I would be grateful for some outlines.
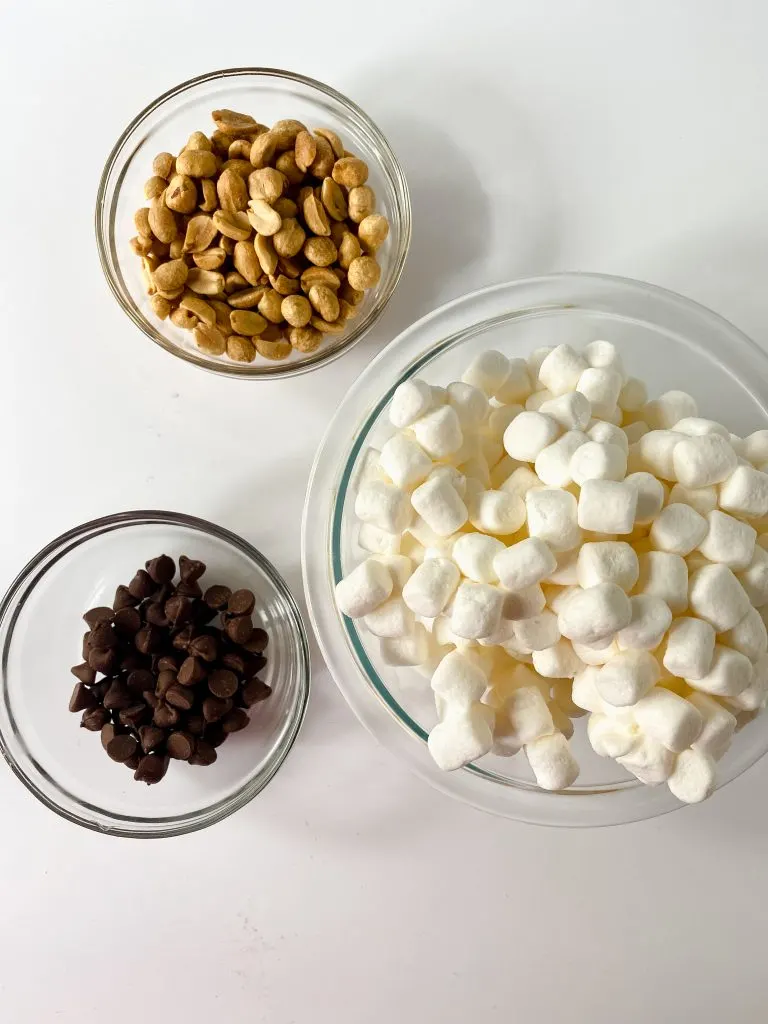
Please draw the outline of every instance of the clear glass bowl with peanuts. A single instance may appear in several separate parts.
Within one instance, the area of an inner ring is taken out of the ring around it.
[[[438,789],[488,811],[534,823],[564,826],[607,825],[648,818],[701,800],[748,768],[768,750],[768,633],[768,356],[736,328],[702,306],[650,285],[607,276],[564,274],[496,286],[454,301],[410,327],[380,354],[345,397],[318,451],[307,493],[303,550],[306,596],[322,652],[348,703],[379,740]]]
[[[330,87],[299,75],[273,69],[243,68],[206,74],[169,90],[136,117],[119,138],[105,166],[97,196],[96,233],[101,263],[113,294],[136,325],[163,349],[209,371],[241,377],[279,377],[301,373],[338,356],[362,338],[377,320],[399,281],[410,242],[411,216],[408,190],[401,167],[383,135],[362,110]]]

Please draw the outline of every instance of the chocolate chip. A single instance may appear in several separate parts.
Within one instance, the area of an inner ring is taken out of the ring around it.
[[[221,723],[223,729],[225,733],[230,734],[242,730],[248,724],[249,720],[247,712],[240,708],[235,708],[225,715]]]
[[[164,697],[169,689],[177,683],[177,672],[169,670],[165,670],[158,673],[155,691],[158,696]]]
[[[268,644],[268,634],[261,627],[255,627],[249,639],[242,645],[246,651],[250,653],[259,654],[265,650]]]
[[[193,622],[200,627],[207,625],[217,617],[218,613],[215,609],[212,609],[202,601],[195,601],[193,604]]]
[[[240,652],[235,651],[231,651],[224,654],[221,660],[223,666],[239,676],[245,675],[246,669],[246,660]]]
[[[138,611],[132,607],[125,607],[116,612],[113,620],[115,629],[118,633],[127,636],[133,635],[138,631],[141,626],[141,618]]]
[[[225,630],[228,637],[235,643],[245,645],[249,640],[253,633],[253,625],[249,616],[237,616],[228,620],[225,626]]]
[[[141,669],[136,669],[128,674],[126,681],[128,688],[134,691],[142,693],[147,690],[154,690],[156,682],[154,675],[149,670]]]
[[[163,584],[171,582],[175,574],[176,568],[174,560],[165,554],[163,554],[145,563],[145,567],[148,574],[156,584]]]
[[[218,585],[209,587],[205,592],[203,599],[208,606],[213,609],[219,610],[225,607],[231,595],[231,591],[229,587]]]
[[[139,764],[141,759],[141,755],[138,749],[131,757],[130,757],[123,762],[124,766],[132,771],[136,769]]]
[[[181,555],[179,561],[179,571],[182,582],[193,582],[198,580],[206,571],[206,565],[202,561],[190,559],[186,555]]]
[[[176,655],[164,655],[158,659],[157,666],[157,671],[177,671],[179,666],[179,659]]]
[[[106,750],[109,757],[113,760],[121,763],[126,761],[137,752],[137,742],[135,738],[129,734],[120,734],[114,736],[107,745]]]
[[[206,671],[200,661],[193,656],[189,656],[184,661],[180,667],[178,673],[178,682],[184,686],[193,686],[200,682],[206,678]]]
[[[150,717],[150,710],[144,702],[132,705],[126,709],[120,710],[118,717],[120,724],[129,728],[136,729]]]
[[[126,654],[120,661],[119,666],[120,670],[129,673],[136,669],[144,668],[146,664],[146,659],[135,650],[129,648]]]
[[[225,669],[216,669],[210,675],[208,679],[208,687],[213,696],[218,698],[225,699],[232,697],[236,693],[238,686],[238,681],[236,676],[232,671]]]
[[[144,627],[137,632],[134,641],[136,647],[138,651],[144,654],[153,653],[157,652],[162,646],[162,632],[156,627],[150,625]]]
[[[142,600],[148,597],[156,591],[157,585],[146,571],[139,569],[128,586],[128,592],[135,598]]]
[[[218,646],[215,639],[208,635],[203,635],[194,638],[189,645],[188,651],[190,655],[196,656],[209,663],[215,661],[218,653]]]
[[[196,714],[189,714],[186,720],[186,728],[189,733],[194,736],[201,736],[206,726],[205,720],[202,715]]]
[[[177,594],[192,599],[200,599],[202,596],[202,589],[196,581],[190,581],[188,582],[180,582],[176,589]]]
[[[185,733],[180,731],[169,733],[166,744],[166,749],[169,756],[175,759],[187,761],[192,754],[195,746],[193,738]]]
[[[179,720],[179,713],[177,709],[171,706],[166,703],[162,703],[154,710],[153,717],[154,724],[163,729],[167,729],[176,725]]]
[[[217,758],[217,752],[210,744],[204,740],[198,739],[195,745],[195,749],[189,759],[189,764],[193,765],[206,766],[213,764]]]
[[[163,778],[167,770],[168,764],[168,759],[159,755],[154,753],[150,753],[141,758],[136,769],[134,776],[136,781],[144,782],[149,785],[157,783]]]
[[[174,637],[172,641],[173,647],[182,651],[186,651],[195,637],[195,630],[190,624],[178,632]]]
[[[242,701],[247,708],[268,698],[272,692],[271,687],[258,678],[254,677],[242,686],[241,693]]]
[[[90,638],[90,632],[83,635],[81,654],[83,660],[87,662],[89,653],[91,649]]]
[[[155,725],[141,725],[138,731],[140,744],[144,753],[148,753],[158,747],[165,741],[166,733],[163,729],[159,728]]]
[[[193,616],[193,603],[189,598],[178,594],[168,599],[164,606],[165,615],[169,622],[175,627],[179,627],[190,621]]]
[[[82,664],[72,667],[70,671],[76,678],[87,685],[91,685],[95,682],[96,674],[95,670],[85,662]]]
[[[95,685],[91,688],[94,695],[99,703],[103,703],[104,697],[108,691],[113,681],[111,678],[101,679],[101,682]]]
[[[164,605],[167,600],[174,592],[173,584],[163,584],[147,599],[147,603],[156,603]]]
[[[97,701],[94,695],[82,681],[75,684],[69,703],[69,708],[70,712],[78,712],[95,707]]]
[[[105,606],[99,606],[90,609],[83,615],[83,619],[92,629],[100,623],[110,623],[113,618],[113,610]]]
[[[143,699],[148,706],[153,709],[157,708],[162,702],[161,698],[157,697],[154,691],[144,691],[142,694]]]
[[[122,682],[115,680],[110,685],[103,699],[104,707],[108,709],[118,711],[128,708],[135,704],[135,694],[130,691]]]
[[[166,614],[164,605],[159,603],[148,603],[145,608],[145,618],[147,623],[157,627],[164,628],[170,626],[170,620]]]
[[[206,722],[211,723],[216,722],[225,716],[232,709],[232,701],[219,699],[215,697],[207,697],[202,704],[202,711]]]
[[[92,648],[105,648],[116,647],[118,644],[118,638],[116,634],[109,623],[102,623],[97,625],[92,629],[89,642]]]
[[[102,707],[94,707],[84,711],[81,720],[81,726],[89,731],[100,731],[109,720],[109,712]]]
[[[194,694],[190,692],[189,688],[173,684],[164,695],[166,702],[174,707],[185,711],[190,709],[194,703]]]
[[[250,590],[244,589],[239,589],[232,593],[227,603],[227,611],[235,616],[250,615],[254,608],[255,604],[255,596]]]
[[[89,666],[96,671],[106,674],[110,672],[115,665],[116,657],[114,648],[103,648],[90,648],[87,659]]]
[[[135,607],[139,602],[139,598],[133,596],[125,585],[119,585],[116,590],[115,597],[113,601],[113,607],[116,612],[127,607]]]
[[[204,737],[205,741],[215,748],[220,746],[226,739],[228,734],[224,731],[219,721],[215,723],[207,726]]]

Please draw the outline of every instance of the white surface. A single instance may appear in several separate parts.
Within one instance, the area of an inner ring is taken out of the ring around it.
[[[294,0],[288,22],[257,4],[28,2],[0,8],[0,110],[5,136],[0,167],[4,241],[0,249],[0,314],[5,362],[0,378],[0,423],[5,450],[0,585],[54,535],[83,520],[128,507],[172,508],[214,519],[262,547],[300,594],[299,531],[304,485],[314,451],[339,398],[374,353],[405,325],[443,301],[486,283],[553,270],[599,270],[648,279],[701,300],[766,345],[768,135],[766,130],[768,9],[759,1],[525,2],[398,1],[349,9]],[[704,804],[651,822],[599,831],[553,832],[486,817],[432,792],[377,747],[352,717],[317,658],[309,718],[294,752],[266,793],[232,819],[199,835],[150,844],[99,837],[60,821],[0,770],[0,879],[0,1013],[12,1024],[132,1024],[144,1010],[157,1020],[337,1024],[534,1020],[600,1024],[623,1022],[690,1020],[750,1024],[764,1019],[768,760]],[[325,79],[364,106],[389,137],[411,181],[415,239],[404,278],[378,329],[355,350],[326,369],[282,384],[220,380],[174,360],[137,333],[106,291],[93,243],[93,203],[102,163],[119,132],[140,107],[173,84],[212,68],[262,63]]]

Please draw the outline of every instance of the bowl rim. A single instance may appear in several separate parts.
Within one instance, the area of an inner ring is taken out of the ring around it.
[[[245,66],[207,72],[185,81],[167,90],[146,106],[132,119],[110,151],[100,177],[95,206],[94,224],[99,262],[111,292],[121,308],[142,333],[168,353],[208,372],[241,380],[273,380],[297,376],[333,362],[364,338],[379,319],[392,297],[401,278],[411,243],[412,229],[412,212],[410,194],[403,169],[386,137],[371,118],[353,101],[333,87],[313,78],[283,69]],[[335,348],[325,349],[321,346],[311,357],[294,366],[275,363],[240,364],[235,362],[209,363],[195,353],[175,346],[125,299],[118,284],[111,257],[114,250],[110,213],[120,193],[121,183],[117,183],[112,203],[106,207],[107,190],[120,155],[137,128],[165,103],[201,85],[229,77],[275,77],[294,82],[320,92],[344,107],[361,121],[383,153],[382,169],[391,178],[399,215],[402,222],[389,283],[365,316]]]
[[[655,298],[669,313],[681,311],[725,332],[740,349],[740,355],[761,365],[764,378],[768,353],[728,320],[699,303],[659,286],[615,275],[581,272],[564,272],[495,284],[460,296],[435,309],[405,329],[368,366],[342,400],[319,445],[308,480],[302,532],[302,563],[308,612],[321,652],[339,689],[360,721],[391,752],[404,759],[410,768],[437,789],[483,810],[533,824],[578,827],[614,825],[656,816],[684,807],[667,791],[641,786],[630,778],[616,786],[585,786],[581,792],[549,793],[522,782],[508,781],[474,764],[452,773],[440,772],[428,757],[422,729],[409,723],[410,716],[399,714],[395,697],[382,695],[349,635],[348,625],[334,607],[333,585],[340,575],[340,561],[333,552],[341,516],[340,504],[356,454],[364,444],[369,424],[379,417],[397,385],[450,345],[491,325],[547,310],[578,308],[578,303],[564,300],[516,304],[508,293],[536,289],[599,286],[614,292],[602,302],[614,301],[617,295]],[[764,411],[768,405],[768,390],[759,399],[747,380],[731,371],[707,346],[689,344],[690,348],[705,349],[709,357],[731,373]],[[638,802],[636,807],[615,808],[617,815],[604,812],[594,803],[623,792]],[[725,786],[763,756],[760,752],[729,771],[717,787]],[[396,380],[390,381],[392,366],[382,373],[381,363],[389,359],[397,345],[407,347],[398,363]],[[324,561],[312,541],[320,524],[330,543]],[[500,791],[514,792],[517,806],[504,806],[491,795]],[[366,384],[378,375],[390,383],[362,396]],[[592,820],[577,820],[575,805],[591,805]],[[648,317],[661,333],[673,333],[675,328]],[[454,313],[460,324],[437,333]],[[348,426],[345,442],[334,433],[342,422]],[[470,315],[475,303],[484,306],[482,315]],[[477,787],[491,781],[490,796]],[[570,803],[564,820],[558,812]],[[632,320],[632,316],[617,310],[616,314]]]
[[[5,736],[4,725],[0,720],[0,753],[12,772],[41,803],[61,817],[95,832],[124,838],[153,839],[181,835],[197,831],[223,820],[247,804],[269,784],[288,756],[298,736],[306,714],[311,686],[311,665],[308,638],[298,604],[283,578],[273,565],[259,550],[235,533],[204,519],[180,513],[161,510],[131,510],[93,519],[70,529],[55,538],[30,559],[12,581],[0,602],[0,636],[3,640],[0,665],[0,697],[11,722],[13,718],[8,708],[7,657],[17,619],[25,602],[55,562],[49,560],[58,552],[63,555],[90,539],[128,527],[150,524],[179,526],[208,534],[236,549],[258,567],[289,607],[290,628],[298,656],[298,692],[284,736],[261,772],[241,786],[229,796],[205,808],[182,814],[148,818],[126,815],[113,816],[99,807],[99,814],[115,823],[108,826],[62,805],[42,789],[17,760]],[[119,823],[127,821],[143,825],[140,830]],[[90,806],[75,797],[76,806]],[[37,766],[39,773],[46,774],[43,769]]]

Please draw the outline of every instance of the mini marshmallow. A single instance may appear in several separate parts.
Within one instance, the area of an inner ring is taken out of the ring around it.
[[[463,434],[457,413],[450,405],[442,405],[423,416],[412,424],[412,429],[419,444],[429,456],[435,459],[447,457],[458,451],[461,447],[463,442]]]
[[[716,781],[715,772],[715,763],[710,757],[695,748],[681,752],[678,756],[674,768],[667,781],[670,790],[677,799],[686,804],[694,804],[702,801],[711,795],[715,788]]]
[[[509,372],[501,385],[495,392],[496,399],[506,405],[523,403],[533,390],[533,386],[526,361],[518,358],[514,358],[509,361]]]
[[[426,479],[433,467],[432,461],[426,453],[414,440],[404,433],[393,435],[383,446],[380,456],[380,464],[396,486],[402,489],[411,489]]]
[[[701,515],[705,516],[717,508],[718,500],[717,490],[714,486],[694,489],[684,487],[680,484],[675,484],[672,488],[669,495],[669,504],[678,503],[688,505]]]
[[[358,534],[358,544],[367,551],[380,554],[396,554],[400,550],[401,542],[401,535],[382,530],[370,523],[361,523]]]
[[[475,528],[487,534],[506,536],[517,532],[525,523],[526,513],[524,502],[518,495],[502,490],[483,490],[479,495],[471,510],[471,521]]]
[[[582,374],[587,368],[587,363],[581,355],[568,345],[562,344],[552,350],[544,359],[539,368],[538,379],[555,397],[574,390]]]
[[[482,424],[489,412],[489,406],[487,397],[479,388],[464,382],[453,382],[447,386],[447,402],[456,412],[462,429],[476,429]]]
[[[671,425],[673,429],[688,436],[705,436],[709,434],[718,434],[728,440],[730,435],[726,427],[715,421],[699,417],[686,417]]]
[[[629,443],[625,431],[619,427],[613,424],[603,420],[596,420],[588,428],[587,433],[590,439],[595,442],[602,444],[611,444],[620,447],[626,456],[628,453]],[[573,395],[578,395],[578,392],[574,392]]]
[[[753,527],[725,513],[715,510],[708,514],[707,519],[709,526],[708,533],[698,547],[699,551],[710,561],[723,564],[735,570],[745,569],[750,563],[754,553],[757,534]]]
[[[577,569],[579,549],[575,548],[567,552],[556,552],[557,566],[546,578],[546,582],[563,587],[570,587],[576,585],[578,581],[577,573]]]
[[[411,494],[411,503],[416,512],[435,533],[442,537],[450,536],[463,526],[468,518],[468,511],[464,502],[452,485],[449,478],[441,474],[436,476],[432,475]]]
[[[737,515],[749,517],[761,517],[768,514],[768,474],[746,465],[739,465],[720,487],[719,498],[720,507]]]
[[[624,377],[624,370],[619,352],[613,343],[603,340],[596,340],[585,345],[583,355],[588,365],[594,368],[613,369]]]
[[[335,591],[337,604],[343,613],[353,619],[364,617],[372,612],[389,598],[393,589],[393,580],[389,571],[378,559],[368,558],[359,565],[347,576],[336,584]]]
[[[560,638],[556,615],[550,611],[544,610],[540,614],[523,619],[514,621],[514,632],[515,640],[519,649],[527,653],[532,653],[552,647]]]
[[[413,613],[405,604],[401,597],[392,597],[366,616],[363,621],[367,629],[374,635],[381,638],[399,638],[409,635],[413,629],[415,624]]]
[[[528,492],[534,488],[541,488],[543,484],[536,474],[528,466],[523,466],[515,469],[505,482],[499,488],[508,493],[513,494],[524,500]]]
[[[671,430],[653,429],[641,437],[637,444],[637,449],[642,464],[637,468],[649,471],[661,479],[673,481],[677,479],[677,473],[674,462],[674,452],[679,444],[684,441],[691,443],[695,440]],[[691,484],[688,486],[702,486],[699,484]]]
[[[433,618],[440,614],[445,608],[460,582],[460,573],[455,563],[450,558],[429,558],[418,566],[403,588],[402,597],[407,606],[417,615]]]
[[[752,678],[747,686],[735,697],[725,698],[725,702],[735,714],[762,710],[768,701],[768,656],[764,655],[758,659],[753,668]]]
[[[619,481],[625,478],[627,467],[627,454],[622,447],[611,443],[602,443],[594,441],[590,441],[577,447],[572,456],[569,467],[571,477],[580,487],[588,480],[610,480]]]
[[[508,425],[523,411],[522,406],[514,404],[492,409],[487,418],[485,425],[485,430],[493,437],[501,441]],[[512,462],[506,475],[508,475],[520,464],[515,460],[509,460]],[[505,476],[498,482],[503,482]]]
[[[564,639],[559,639],[556,643],[547,648],[533,651],[533,665],[538,674],[548,679],[569,679],[582,670],[584,666],[576,656],[570,643]]]
[[[715,433],[706,436],[692,437],[684,437],[674,448],[672,457],[675,477],[682,485],[691,488],[698,488],[720,483],[728,478],[737,467],[737,457],[729,442]],[[647,440],[643,438],[640,443]]]
[[[673,771],[676,759],[674,753],[650,736],[643,736],[633,747],[628,754],[617,757],[615,760],[646,785],[652,786],[667,781]]]
[[[633,588],[639,577],[639,565],[637,556],[633,548],[625,542],[615,541],[603,541],[583,544],[579,552],[577,563],[577,577],[579,586],[584,589],[603,583],[614,583],[627,593]]]
[[[603,533],[622,535],[629,534],[633,528],[638,499],[637,489],[624,481],[617,481],[592,479],[585,481],[581,489],[578,504],[578,525],[583,529]]]
[[[618,405],[624,412],[637,412],[647,403],[647,389],[644,382],[636,378],[630,377],[623,386],[619,394]]]
[[[447,705],[468,707],[472,702],[479,701],[487,688],[487,679],[485,673],[467,657],[458,651],[453,651],[443,658],[433,674],[431,681],[431,688]]]
[[[558,616],[572,595],[579,593],[581,588],[574,586],[558,587],[554,588],[550,585],[546,585],[550,593],[545,593],[545,598],[552,611]],[[558,593],[552,593],[553,589]],[[545,587],[542,587],[543,592]]]
[[[465,581],[459,586],[454,597],[450,621],[452,631],[459,636],[468,639],[476,639],[489,636],[499,627],[504,601],[503,593],[492,585]]]
[[[451,710],[431,731],[428,740],[428,749],[435,762],[442,770],[449,771],[455,770],[477,759],[489,751],[493,745],[493,734],[484,709],[477,703],[466,710]]]
[[[394,393],[390,404],[389,419],[393,426],[401,429],[409,426],[428,412],[433,407],[433,394],[430,385],[418,378],[412,378],[399,385]]]
[[[577,718],[581,717],[586,713],[585,710],[574,703],[572,697],[572,681],[570,678],[562,679],[555,679],[551,686],[552,696],[552,702],[555,702],[564,714],[570,718]],[[579,665],[577,675],[584,669],[584,665]]]
[[[600,697],[607,703],[616,707],[623,707],[634,705],[651,690],[660,677],[659,665],[651,654],[642,650],[625,650],[614,657],[599,670],[595,683]]]
[[[583,664],[590,667],[601,667],[621,652],[615,639],[614,638],[606,647],[597,647],[581,644],[575,641],[572,644],[574,652]]]
[[[714,654],[716,636],[713,627],[702,619],[690,617],[681,617],[674,622],[670,628],[663,660],[664,667],[672,676],[689,680],[702,678],[710,671]]]
[[[629,717],[620,717],[598,713],[592,713],[589,718],[587,724],[587,733],[589,741],[595,753],[602,757],[616,758],[629,754],[638,741],[639,735],[637,727]]]
[[[555,420],[565,430],[585,431],[591,416],[591,407],[589,401],[579,392],[571,391],[545,402],[540,406],[539,411]]]
[[[507,380],[511,369],[509,360],[500,352],[488,349],[477,354],[462,376],[462,381],[477,388],[490,397],[495,396]]]
[[[650,523],[660,512],[663,506],[665,497],[664,485],[652,474],[644,471],[640,471],[631,474],[626,477],[624,482],[634,487],[637,492],[638,497],[634,524],[639,525]]]
[[[575,496],[566,490],[547,488],[528,490],[525,499],[529,535],[547,542],[555,551],[570,550],[578,545],[581,539],[581,533],[577,522],[578,506]]]
[[[518,591],[539,582],[555,570],[557,563],[554,555],[546,543],[536,537],[530,537],[508,547],[498,553],[494,558],[493,568],[503,586],[510,591]]]
[[[521,468],[521,464],[517,460],[511,459],[506,453],[499,462],[490,470],[491,486],[495,489],[504,489],[503,486],[509,479],[517,469]],[[526,465],[526,472],[531,472]]]
[[[722,758],[729,748],[736,726],[736,718],[715,699],[706,694],[694,691],[689,695],[688,700],[699,712],[703,721],[703,727],[697,738],[692,745],[694,750],[711,758],[716,761]]]
[[[639,420],[632,423],[625,424],[622,429],[629,446],[633,446],[645,435],[650,432],[650,429],[644,421]]]
[[[412,632],[408,635],[400,638],[382,639],[380,643],[380,650],[382,661],[387,665],[397,667],[406,667],[423,665],[428,659],[431,651],[430,636],[422,624],[417,622]]]
[[[567,638],[580,643],[593,643],[614,635],[628,624],[631,618],[631,608],[628,597],[620,587],[612,583],[602,583],[572,595],[558,617],[558,623],[561,634]]]
[[[415,565],[420,565],[426,556],[426,548],[409,532],[407,532],[399,538],[400,544],[399,551]],[[427,530],[426,524],[423,524],[421,520],[416,520]]]
[[[502,442],[492,437],[481,433],[480,442],[481,454],[489,468],[496,465],[502,458],[506,457]],[[503,438],[503,429],[499,435]]]
[[[447,393],[447,389],[441,386],[431,385],[432,401],[433,407],[447,403],[448,398]]]
[[[375,480],[369,482],[358,490],[355,500],[355,515],[365,523],[370,523],[380,529],[393,534],[402,533],[413,519],[408,494],[393,484]]]
[[[768,651],[768,632],[762,617],[757,609],[750,607],[745,617],[730,630],[722,634],[721,642],[745,655],[753,664]]]
[[[494,558],[505,551],[505,545],[496,538],[476,533],[468,533],[460,536],[454,544],[452,554],[453,559],[463,575],[469,579],[479,583],[494,583],[498,581],[498,576],[494,567]]]
[[[761,545],[756,545],[751,562],[747,568],[738,574],[738,579],[753,606],[759,609],[768,604],[768,552]]]
[[[743,439],[743,445],[741,453],[745,459],[754,465],[758,466],[768,461],[768,430],[762,429],[754,432]]]
[[[544,389],[533,393],[525,400],[525,410],[536,412],[540,410],[541,406],[551,401],[554,397],[549,390]]]
[[[413,561],[414,557],[412,550],[412,541],[417,542],[424,549],[420,560],[433,557],[449,557],[454,543],[457,538],[458,533],[449,534],[442,536],[435,532],[420,516],[416,516],[408,528],[401,545],[401,552],[407,554]]]
[[[698,547],[707,535],[709,528],[708,521],[687,505],[674,503],[666,506],[651,525],[649,538],[655,549],[685,556]]]
[[[503,437],[504,448],[511,457],[523,462],[534,462],[539,453],[546,447],[554,442],[561,432],[560,426],[554,419],[539,412],[522,411],[508,426]]]
[[[459,469],[463,476],[467,479],[472,479],[480,483],[482,490],[490,486],[490,474],[487,462],[484,458],[478,457],[474,457],[460,464]]]
[[[672,612],[664,600],[652,594],[639,594],[630,598],[631,616],[629,624],[617,633],[616,640],[620,650],[655,650],[661,642],[672,621]]]
[[[512,727],[506,733],[520,746],[530,743],[539,738],[551,734],[554,730],[552,717],[540,689],[534,685],[524,685],[512,691],[505,705],[504,712]]]
[[[694,689],[720,697],[737,697],[752,681],[753,669],[751,662],[742,653],[716,643],[710,671],[698,679],[685,679]]]
[[[567,739],[571,739],[574,732],[574,728],[573,723],[565,711],[553,699],[546,702],[552,718],[555,730],[555,734],[561,734]]]
[[[604,714],[606,707],[605,703],[597,690],[596,681],[599,669],[594,667],[587,667],[574,676],[572,684],[571,699],[576,706],[590,712],[597,714]]]
[[[654,400],[647,403],[642,410],[642,417],[652,429],[668,429],[674,427],[677,422],[685,418],[697,417],[698,409],[696,401],[687,393],[677,390],[670,390]]]
[[[535,348],[528,356],[526,361],[530,378],[534,387],[538,384],[539,378],[539,370],[545,358],[553,351],[553,347],[549,346]]]
[[[589,400],[594,418],[608,418],[616,409],[618,398],[623,386],[623,378],[616,370],[609,368],[596,368],[588,367],[580,376],[575,388]]]
[[[388,568],[393,580],[393,593],[400,593],[413,572],[413,564],[410,558],[404,555],[398,554],[380,554],[375,556],[378,560]]]
[[[634,716],[641,731],[655,739],[674,752],[679,753],[691,746],[702,730],[703,720],[696,707],[684,698],[662,687],[654,687],[637,702],[633,709]]]
[[[698,617],[710,623],[718,634],[731,629],[744,618],[750,608],[750,599],[742,584],[729,567],[722,564],[712,564],[696,570],[691,576],[689,588],[689,601],[692,612]]]
[[[557,791],[565,789],[574,783],[579,773],[579,766],[572,754],[566,737],[559,731],[530,742],[525,747],[525,753],[539,787],[548,791]]]
[[[542,450],[535,460],[535,472],[543,483],[551,487],[565,487],[573,481],[571,473],[571,460],[576,450],[587,443],[587,436],[580,431],[570,430],[557,440]]]
[[[511,592],[503,592],[503,618],[511,620],[523,620],[540,614],[545,609],[545,600],[543,592],[539,584],[533,584],[527,587]]]
[[[688,568],[683,558],[679,555],[657,551],[650,551],[639,555],[640,575],[637,592],[658,597],[665,601],[674,615],[682,614],[688,606]]]

